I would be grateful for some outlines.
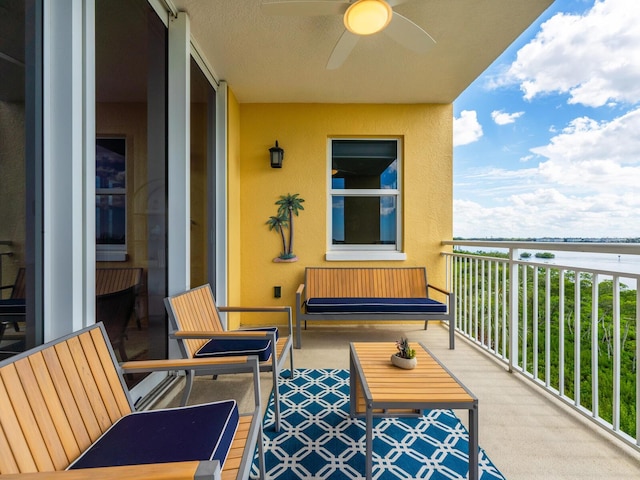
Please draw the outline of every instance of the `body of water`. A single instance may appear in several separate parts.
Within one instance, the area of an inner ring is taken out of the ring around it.
[[[640,255],[626,255],[561,251],[541,250],[531,250],[525,249],[519,253],[527,252],[532,255],[528,259],[522,258],[519,260],[529,261],[533,263],[540,263],[598,270],[620,273],[622,277],[620,281],[632,289],[636,289],[637,278],[640,274]],[[493,251],[508,252],[508,249],[504,249],[485,247],[468,247],[464,246],[460,249],[471,252],[488,252]],[[548,251],[556,256],[550,259],[534,257],[536,253],[543,253]],[[624,277],[625,272],[636,277]],[[602,275],[603,280],[612,277]]]
[[[543,250],[538,251],[531,251],[532,256],[528,260],[540,263],[545,263],[580,267],[617,272],[622,272],[640,275],[640,255],[635,255],[599,254],[598,253],[568,252],[565,251],[551,252],[556,256],[552,259],[537,258],[534,255],[539,252],[546,252]]]

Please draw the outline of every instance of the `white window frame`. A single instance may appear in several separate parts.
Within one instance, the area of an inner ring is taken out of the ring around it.
[[[402,250],[402,170],[403,162],[402,155],[403,147],[401,138],[395,137],[354,138],[330,137],[327,141],[327,188],[328,188],[326,216],[327,234],[327,251],[325,257],[326,261],[401,261],[406,260],[406,255]],[[333,140],[394,140],[397,145],[397,189],[332,189],[332,168]],[[337,196],[343,196],[378,197],[391,196],[396,199],[396,245],[375,245],[371,244],[351,245],[333,245],[333,198]]]

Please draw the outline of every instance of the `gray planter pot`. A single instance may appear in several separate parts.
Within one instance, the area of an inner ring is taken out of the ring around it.
[[[416,367],[417,363],[417,358],[408,359],[400,357],[396,354],[391,355],[391,363],[396,366],[403,369],[412,369]]]

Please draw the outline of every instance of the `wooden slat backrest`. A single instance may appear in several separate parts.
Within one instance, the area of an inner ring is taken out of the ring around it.
[[[323,268],[307,267],[306,272],[305,284],[306,298],[336,298],[340,297],[349,298],[423,298],[427,296],[427,288],[426,269],[422,267],[390,268]]]
[[[113,424],[118,419],[132,411],[101,326],[95,325],[77,334],[47,345],[25,356],[17,356],[17,360],[5,362],[0,367],[0,474],[63,470]]]
[[[142,268],[96,268],[96,295],[102,295],[123,290],[135,285],[140,285],[142,281]]]
[[[209,285],[204,285],[185,292],[168,298],[176,325],[177,330],[188,332],[216,332],[224,330],[219,315],[212,292]],[[197,350],[209,340],[205,339],[189,339],[183,342],[187,351],[187,355],[191,358]]]

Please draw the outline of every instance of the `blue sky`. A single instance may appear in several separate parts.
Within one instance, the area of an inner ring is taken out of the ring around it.
[[[640,237],[640,0],[556,0],[543,15],[454,102],[454,237]]]

